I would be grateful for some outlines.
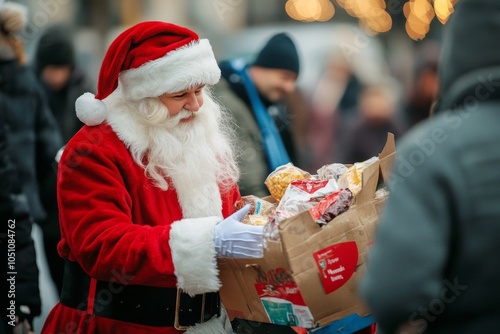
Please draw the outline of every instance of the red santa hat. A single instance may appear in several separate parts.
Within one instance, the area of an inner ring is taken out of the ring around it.
[[[84,123],[91,126],[101,124],[106,118],[107,113],[106,106],[102,101],[119,87],[128,99],[137,100],[148,97],[156,97],[166,93],[175,93],[192,87],[199,84],[215,85],[220,79],[220,70],[215,59],[210,43],[207,39],[200,39],[196,33],[186,28],[172,24],[156,21],[140,23],[128,29],[119,35],[111,44],[102,62],[97,85],[97,94],[86,93],[78,98],[75,105],[78,118]]]

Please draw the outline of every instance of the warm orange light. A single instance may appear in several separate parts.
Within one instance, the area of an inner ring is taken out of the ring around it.
[[[297,11],[293,0],[290,0],[285,4],[285,8],[286,12],[292,19],[297,20],[302,20],[302,18]]]
[[[425,35],[428,33],[430,26],[427,22],[423,22],[416,18],[412,16],[410,16],[406,23],[411,29],[411,30],[420,35]]]
[[[406,2],[404,6],[403,7],[403,12],[405,17],[408,18],[410,16],[411,12],[411,7],[410,2]]]
[[[405,25],[405,29],[409,37],[416,41],[422,40],[425,36],[425,34],[420,34],[414,31],[408,21],[407,21]]]
[[[322,0],[321,3],[321,12],[319,17],[317,20],[322,22],[330,20],[334,15],[335,13],[335,8],[332,3],[328,0]]]
[[[423,39],[428,32],[432,21],[436,17],[444,25],[454,11],[453,7],[459,0],[410,0],[403,5],[403,12],[407,20],[405,25],[405,29],[411,39],[418,40]],[[386,10],[387,5],[385,0],[336,0],[336,3],[346,11],[350,15],[358,19],[360,27],[369,34],[375,34],[389,31],[392,27],[392,17]],[[287,0],[285,7],[286,13],[293,19],[307,22],[316,21],[324,22],[330,20],[335,14],[335,7],[330,0]]]
[[[351,1],[349,0],[336,0],[336,1],[340,7],[345,8],[348,4]]]
[[[292,18],[296,20],[304,21],[308,22],[313,21],[326,21],[332,18],[335,12],[335,9],[332,3],[328,0],[288,0],[285,5],[285,9],[288,15]]]
[[[448,20],[450,16],[454,11],[453,6],[453,4],[451,0],[435,0],[434,3],[434,10],[439,21],[443,24],[445,24]]]
[[[389,31],[392,27],[392,19],[390,15],[386,12],[382,10],[381,15],[371,18],[367,20],[367,26],[374,31],[378,33],[383,33]]]

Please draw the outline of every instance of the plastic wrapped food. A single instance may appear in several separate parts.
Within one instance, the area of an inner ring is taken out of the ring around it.
[[[306,211],[313,207],[319,201],[330,194],[335,192],[339,189],[336,181],[332,179],[328,180],[304,179],[306,180],[296,180],[291,182],[277,208],[277,212],[281,210],[293,214],[297,214],[301,212]]]
[[[236,211],[242,208],[247,204],[251,204],[251,208],[248,214],[263,215],[267,215],[274,211],[276,207],[276,204],[270,202],[256,196],[252,195],[247,195],[249,196],[244,196],[239,200],[235,203],[235,209]]]
[[[269,222],[269,215],[274,215],[276,204],[272,203],[253,195],[243,197],[235,203],[235,212],[243,207],[249,203],[251,207],[249,212],[242,220],[243,223],[251,225],[264,226]]]
[[[284,194],[288,186],[292,181],[300,179],[305,179],[311,176],[308,172],[306,172],[290,163],[279,167],[268,176],[264,182],[273,198],[277,201],[280,201]]]
[[[350,189],[354,196],[358,194],[362,187],[362,174],[364,169],[370,165],[378,161],[378,157],[373,157],[363,162],[356,163],[347,170],[340,178],[338,183],[340,188],[346,188]]]
[[[269,218],[267,215],[251,214],[246,216],[245,216],[242,221],[244,223],[249,225],[264,226],[269,222]]]
[[[326,197],[322,200],[314,207],[310,211],[311,215],[316,222],[320,225],[325,225],[331,221],[340,214],[348,210],[352,202],[353,196],[352,192],[348,189],[342,189]]]
[[[317,171],[318,175],[319,180],[326,180],[333,179],[337,181],[340,179],[340,178],[348,169],[345,165],[337,163],[332,164],[326,165],[322,167]]]
[[[279,230],[279,224],[288,218],[294,217],[292,213],[280,210],[276,210],[274,213],[269,215],[269,223],[264,226],[264,235],[265,239],[269,240],[280,241]]]

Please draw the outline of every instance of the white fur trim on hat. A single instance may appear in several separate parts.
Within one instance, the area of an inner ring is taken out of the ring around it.
[[[219,81],[221,73],[214,55],[211,45],[207,39],[200,39],[202,40],[192,42],[185,46],[170,52],[163,57],[146,63],[137,68],[121,72],[119,78],[119,84],[123,90],[123,94],[128,98],[138,100],[147,97],[156,97],[166,93],[176,93],[190,88],[198,84],[214,85]]]
[[[214,240],[214,226],[223,218],[217,217],[204,217],[206,218],[183,219],[172,224],[170,235],[169,244],[172,252],[172,256],[177,282],[177,286],[192,296],[198,294],[209,292],[215,292],[219,290],[221,283],[218,277],[218,273]]]
[[[107,110],[106,105],[102,101],[95,98],[94,94],[86,92],[77,99],[75,103],[76,113],[77,117],[85,124],[89,126],[95,126],[101,124],[106,118],[107,114]]]

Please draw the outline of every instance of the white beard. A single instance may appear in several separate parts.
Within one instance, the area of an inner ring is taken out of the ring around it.
[[[176,190],[184,218],[195,218],[211,216],[222,216],[222,203],[219,189],[221,185],[223,192],[237,183],[238,171],[224,126],[221,122],[221,107],[204,91],[204,104],[189,123],[178,122],[192,113],[188,111],[182,111],[174,117],[169,117],[167,108],[157,99],[149,99],[136,102],[125,101],[117,96],[120,92],[113,94],[105,100],[109,113],[107,120],[119,137],[128,147],[135,161],[145,168],[145,173],[157,187],[166,190],[169,186],[168,178]]]

